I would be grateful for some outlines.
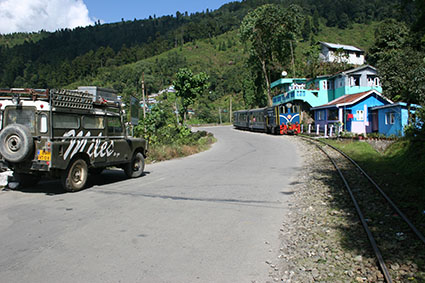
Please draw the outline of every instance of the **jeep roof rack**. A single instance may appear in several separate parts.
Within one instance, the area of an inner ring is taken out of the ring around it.
[[[90,110],[94,107],[108,107],[121,108],[121,102],[114,90],[92,86],[93,87],[79,87],[78,90],[54,89],[43,89],[21,88],[0,89],[0,99],[12,99],[17,97],[20,100],[49,100],[51,97],[52,106],[60,108],[68,108],[84,110]]]
[[[49,90],[45,89],[20,88],[13,88],[7,89],[1,88],[0,91],[0,98],[9,98],[18,96],[21,99],[29,99],[33,100],[42,99],[48,99],[49,94]]]

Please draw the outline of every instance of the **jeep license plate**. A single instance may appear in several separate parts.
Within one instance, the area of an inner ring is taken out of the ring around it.
[[[40,150],[38,154],[38,160],[46,161],[50,161],[51,159],[51,152],[46,151],[42,150]]]

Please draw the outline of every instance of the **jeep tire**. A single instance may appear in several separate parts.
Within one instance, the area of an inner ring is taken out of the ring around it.
[[[124,171],[128,178],[135,178],[140,177],[143,173],[145,165],[145,162],[144,157],[142,153],[138,152],[133,156],[132,161],[124,166]]]
[[[85,187],[87,181],[88,175],[88,167],[86,162],[82,159],[76,159],[71,163],[66,170],[62,172],[61,181],[62,179],[62,184],[65,190],[69,192],[75,192],[81,190]]]
[[[32,136],[30,130],[26,126],[19,124],[10,124],[3,129],[0,133],[0,154],[8,161],[14,163],[18,163],[26,159],[33,150],[34,146]]]

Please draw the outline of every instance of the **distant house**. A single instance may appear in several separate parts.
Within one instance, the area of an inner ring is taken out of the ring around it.
[[[331,62],[340,63],[342,62],[355,65],[363,65],[365,61],[364,55],[364,51],[356,47],[348,45],[330,43],[326,42],[319,42],[321,46],[321,51],[319,57],[323,62]]]
[[[374,107],[373,106],[370,110],[374,119],[372,127],[374,132],[378,132],[387,136],[395,135],[396,136],[404,136],[404,128],[408,123],[408,113],[407,104],[402,102],[397,103]],[[416,110],[419,106],[414,104],[410,106],[410,111],[413,116]]]
[[[148,96],[148,101],[147,101],[149,105],[151,105],[159,103],[159,98],[164,95],[166,95],[169,93],[174,93],[176,92],[174,88],[174,86],[171,86],[167,88],[159,91],[158,93],[153,93],[149,95]]]
[[[314,113],[315,123],[321,127],[338,123],[343,125],[343,130],[350,132],[361,134],[371,133],[378,130],[373,128],[373,122],[377,123],[378,119],[374,117],[374,112],[372,112],[373,107],[379,107],[393,104],[392,101],[386,98],[379,92],[375,90],[370,90],[370,91],[353,94],[348,94],[338,98],[326,104],[316,107],[311,108]]]

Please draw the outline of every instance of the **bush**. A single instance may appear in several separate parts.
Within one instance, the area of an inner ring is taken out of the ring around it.
[[[425,140],[425,129],[424,125],[425,121],[425,106],[421,106],[423,107],[416,109],[416,114],[415,121],[406,126],[404,130],[405,130],[405,134],[406,138],[414,140]]]
[[[143,120],[135,127],[134,132],[135,136],[142,136],[148,140],[150,145],[196,145],[200,139],[208,135],[205,131],[192,132],[186,125],[181,125],[177,124],[176,119],[173,112],[173,108],[165,100],[163,102],[155,105],[150,112],[146,114],[146,119]]]

